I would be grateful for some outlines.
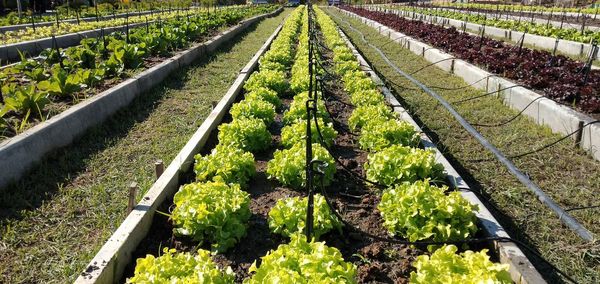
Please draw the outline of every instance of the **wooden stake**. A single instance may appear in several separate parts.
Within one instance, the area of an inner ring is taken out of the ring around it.
[[[579,148],[582,140],[583,132],[583,127],[584,123],[583,121],[579,121],[578,126],[578,132],[576,133],[575,140],[575,148]]]
[[[164,164],[162,160],[157,160],[155,163],[155,165],[156,179],[160,178],[164,171]]]
[[[127,214],[131,213],[136,205],[136,198],[137,194],[138,186],[136,182],[132,182],[129,187],[129,198],[128,203]]]

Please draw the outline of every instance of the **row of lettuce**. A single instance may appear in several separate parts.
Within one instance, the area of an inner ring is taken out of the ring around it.
[[[309,85],[308,68],[308,11],[302,5],[290,15],[268,52],[261,58],[259,71],[253,74],[245,84],[245,99],[233,105],[230,111],[233,121],[219,126],[218,145],[207,156],[197,155],[195,164],[196,182],[182,186],[174,198],[175,207],[171,214],[176,234],[190,237],[199,242],[210,244],[213,254],[226,252],[245,236],[250,213],[250,196],[246,191],[255,172],[254,154],[267,150],[273,146],[269,126],[274,120],[277,112],[283,111],[281,97],[293,95],[293,99],[283,114],[284,127],[281,131],[281,149],[275,151],[267,166],[268,177],[288,187],[301,190],[305,187],[306,144],[306,106]],[[335,24],[316,7],[317,20],[325,37],[325,43],[334,53],[335,72],[342,78],[343,86],[356,107],[348,122],[353,131],[360,131],[359,144],[361,149],[368,151],[367,178],[387,186],[378,207],[390,233],[414,241],[421,240],[454,241],[472,237],[476,230],[475,207],[460,197],[458,192],[447,193],[448,188],[432,185],[429,179],[443,179],[443,167],[435,162],[433,151],[418,149],[419,135],[411,125],[401,121],[389,108],[374,82],[361,71],[358,62],[337,31]],[[305,229],[307,198],[293,197],[279,199],[268,214],[268,226],[273,233],[289,237],[290,241],[269,252],[248,270],[254,274],[243,283],[356,283],[356,266],[344,260],[340,251],[317,240],[332,230],[342,231],[343,223],[332,212],[323,196],[316,194],[314,208],[314,240],[307,240],[303,234]],[[429,256],[422,256],[413,264],[418,270],[410,275],[412,283],[462,283],[466,281],[511,282],[506,266],[492,263],[485,251],[457,253],[457,247],[449,245],[437,249]],[[235,275],[230,267],[219,269],[210,257],[211,252],[200,249],[197,254],[181,253],[165,248],[162,256],[138,259],[134,276],[128,279],[128,283],[172,282],[233,283]],[[337,134],[323,99],[317,102],[317,118],[311,122],[313,158],[327,163],[317,182],[326,186],[332,184],[336,168],[334,159],[328,150]]]
[[[251,75],[244,86],[246,92],[244,100],[233,105],[230,111],[233,121],[219,126],[218,145],[207,156],[197,155],[194,170],[196,174],[196,182],[182,186],[174,197],[175,207],[171,214],[175,234],[190,237],[202,244],[207,242],[211,247],[211,251],[200,249],[196,254],[186,253],[179,253],[172,249],[165,248],[162,255],[158,257],[150,255],[137,260],[134,277],[127,279],[128,283],[168,282],[185,283],[233,283],[235,276],[231,268],[219,269],[209,255],[224,252],[233,246],[245,235],[251,213],[249,208],[250,196],[245,190],[256,172],[253,152],[263,151],[271,146],[272,140],[267,125],[273,123],[277,111],[281,109],[282,103],[280,97],[288,88],[285,69],[289,67],[293,60],[295,42],[305,13],[303,7],[299,7],[288,16],[279,34],[260,61],[260,70]]]
[[[223,9],[209,15],[197,15],[193,17],[175,18],[158,23],[151,24],[146,28],[133,29],[128,33],[113,33],[104,37],[83,39],[81,45],[64,49],[46,49],[38,59],[23,59],[17,64],[0,70],[0,82],[2,98],[0,102],[0,136],[8,137],[17,134],[27,127],[28,123],[46,119],[55,113],[49,113],[49,104],[60,102],[69,102],[74,103],[82,99],[95,94],[115,80],[131,75],[131,70],[144,68],[145,60],[158,57],[163,58],[175,51],[186,47],[217,29],[234,24],[245,18],[275,10],[276,6],[258,6],[245,9]]]
[[[384,221],[384,225],[391,236],[398,236],[413,241],[453,242],[472,238],[478,230],[476,223],[477,218],[473,211],[478,209],[462,197],[458,191],[450,191],[448,187],[434,185],[443,182],[444,178],[443,166],[436,162],[435,151],[418,148],[420,140],[419,133],[408,122],[399,120],[398,115],[385,104],[385,99],[371,78],[364,73],[352,52],[341,37],[334,22],[322,11],[315,7],[318,21],[327,45],[333,52],[335,68],[355,108],[348,120],[348,125],[353,132],[359,132],[358,142],[361,149],[369,152],[367,162],[364,166],[368,180],[387,186],[382,195],[378,208]],[[468,251],[458,254],[458,248],[453,245],[429,246],[433,253],[429,255],[419,256],[413,265],[416,269],[410,276],[411,283],[512,283],[507,265],[495,264],[490,261],[486,249],[479,252]]]
[[[407,12],[447,18],[474,23],[482,25],[495,27],[537,35],[584,43],[588,44],[593,41],[600,41],[600,32],[587,29],[582,30],[574,27],[558,27],[551,25],[532,22],[527,19],[520,20],[504,19],[487,15],[466,13],[463,11],[457,11],[441,9],[434,9],[422,8],[415,6],[399,6],[395,5],[385,7],[391,7],[396,10]]]

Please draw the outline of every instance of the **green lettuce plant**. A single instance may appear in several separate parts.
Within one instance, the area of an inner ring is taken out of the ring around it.
[[[267,163],[267,174],[270,179],[276,179],[282,184],[297,189],[304,187],[306,178],[306,150],[304,144],[298,143],[289,149],[277,150],[274,154],[274,158]],[[324,176],[316,175],[315,179],[318,185],[322,181],[325,186],[329,185],[333,179],[336,169],[334,159],[325,148],[318,144],[313,143],[313,159],[325,162],[327,165],[324,169]]]
[[[403,182],[413,182],[428,178],[438,181],[444,180],[443,170],[443,166],[435,161],[435,152],[429,149],[425,150],[398,145],[393,145],[382,150],[376,153],[370,153],[368,156],[368,162],[365,163],[366,175],[369,180],[388,186]]]
[[[194,169],[197,181],[209,181],[218,177],[227,183],[237,183],[244,187],[255,173],[254,157],[250,152],[246,152],[241,149],[220,145],[218,145],[209,155],[203,156],[199,154],[195,156],[195,164]]]
[[[391,109],[384,104],[378,104],[374,105],[359,106],[355,108],[348,120],[348,125],[352,131],[356,131],[360,129],[371,120],[388,120],[397,118],[397,114],[391,111]]]
[[[308,197],[290,197],[277,200],[276,205],[268,212],[268,221],[269,227],[273,233],[281,234],[287,237],[297,233],[304,234],[307,213]],[[341,233],[342,223],[338,219],[331,211],[324,197],[318,194],[314,194],[314,223],[313,232],[314,238],[318,240],[320,236],[328,232],[333,229],[337,229]]]
[[[298,234],[292,236],[290,243],[281,245],[275,250],[269,251],[262,259],[260,267],[257,267],[256,262],[250,267],[249,272],[254,273],[251,278],[244,280],[244,284],[273,283],[317,283],[321,284],[330,283],[349,284],[356,283],[356,266],[351,263],[345,262],[342,255],[339,250],[333,247],[329,247],[323,242],[307,241],[305,236]]]
[[[245,99],[248,100],[257,100],[257,99],[265,101],[270,103],[278,109],[280,109],[282,105],[282,100],[278,97],[277,92],[276,92],[270,89],[264,87],[260,87],[258,88],[245,94]]]
[[[349,72],[356,72],[360,71],[360,67],[359,63],[354,60],[352,61],[341,61],[335,64],[335,69],[336,73],[341,75],[342,77]]]
[[[297,120],[303,120],[307,118],[306,102],[308,99],[308,92],[304,92],[294,96],[294,98],[290,105],[288,110],[284,113],[283,117],[283,121],[285,124],[289,124],[293,123]],[[325,104],[322,99],[319,98],[317,105],[317,117],[322,118],[323,120],[328,122],[330,119]]]
[[[456,246],[452,245],[447,245],[438,249],[430,256],[424,255],[418,256],[413,265],[417,270],[410,273],[410,282],[417,284],[475,284],[479,283],[508,284],[513,282],[508,271],[510,265],[506,264],[499,264],[491,262],[486,249],[484,249],[479,252],[474,252],[469,250],[459,254]]]
[[[189,236],[200,243],[207,242],[211,244],[211,250],[215,252],[223,252],[237,243],[246,233],[247,222],[251,215],[249,207],[250,201],[249,194],[241,190],[239,184],[226,184],[218,178],[216,182],[193,183],[182,186],[174,197],[175,208],[171,215],[175,227],[174,232],[179,235]]]
[[[363,72],[359,71],[355,71],[353,72],[348,72],[344,75],[343,79],[344,83],[344,89],[351,95],[358,91],[370,90],[377,89],[377,87],[371,78],[367,77]]]
[[[399,235],[412,241],[425,240],[430,240],[442,242],[463,240],[472,237],[477,231],[477,218],[474,212],[478,208],[462,197],[459,192],[453,191],[446,195],[448,188],[431,185],[428,180],[411,183],[401,183],[385,190],[378,206],[386,227],[391,235]]]
[[[223,124],[219,126],[219,130],[218,139],[220,144],[224,146],[227,145],[239,148],[245,151],[254,152],[258,152],[267,149],[271,143],[271,136],[262,120],[251,118],[243,118],[241,119],[236,119],[229,123]]]
[[[245,83],[244,88],[247,91],[252,91],[257,89],[263,87],[271,89],[275,91],[279,94],[283,94],[287,90],[288,86],[285,73],[281,71],[269,70],[262,70],[252,74]]]
[[[275,110],[275,106],[270,103],[263,100],[258,99],[245,99],[240,102],[235,104],[231,106],[230,113],[235,121],[235,119],[250,118],[254,118],[261,119],[266,125],[270,125],[274,121],[276,112]]]
[[[4,98],[5,104],[3,108],[5,112],[10,111],[14,111],[28,117],[33,114],[40,118],[43,117],[43,112],[44,108],[50,101],[45,93],[38,91],[33,84],[27,87],[21,87],[11,84],[2,87],[2,92],[6,97]]]
[[[61,97],[65,97],[70,96],[82,89],[82,86],[78,79],[75,75],[68,74],[68,72],[63,70],[59,68],[55,68],[52,72],[53,75],[47,80],[38,83],[39,89],[49,94]]]
[[[351,102],[354,106],[376,105],[385,105],[385,99],[381,92],[375,89],[371,89],[369,90],[364,90],[358,91],[354,93],[350,96]]]
[[[359,145],[361,149],[369,151],[379,151],[390,146],[399,144],[405,146],[410,146],[414,147],[419,145],[420,140],[420,136],[412,125],[405,121],[398,121],[393,119],[387,120],[379,119],[375,119],[369,121],[362,129],[359,139]]]
[[[281,143],[285,148],[289,148],[298,143],[304,143],[306,140],[306,120],[297,120],[296,122],[290,125],[284,127],[281,132]],[[333,127],[333,123],[325,123],[322,118],[318,118],[317,122],[318,122],[320,131],[323,137],[325,145],[329,146],[333,145],[334,140],[337,135],[337,131]],[[314,120],[311,120],[311,141],[314,143],[320,143],[321,140],[317,131],[316,125]]]
[[[144,258],[137,259],[133,277],[127,279],[127,283],[135,284],[150,283],[204,283],[225,284],[234,283],[235,277],[234,273],[229,266],[224,271],[218,268],[211,258],[210,252],[202,249],[198,250],[197,254],[193,255],[188,252],[182,253],[178,253],[175,249],[163,248],[163,253],[159,258],[149,254]]]

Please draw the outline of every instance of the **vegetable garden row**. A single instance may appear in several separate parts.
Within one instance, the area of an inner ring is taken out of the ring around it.
[[[527,19],[519,20],[507,19],[477,14],[471,14],[466,11],[455,11],[439,9],[430,9],[417,6],[393,6],[393,9],[410,12],[414,12],[422,14],[454,19],[483,25],[524,32],[532,34],[584,43],[589,43],[593,41],[600,42],[600,32],[587,29],[582,30],[577,28],[570,27],[566,25],[562,28],[551,25],[532,22]]]
[[[39,58],[31,59],[23,58],[21,62],[0,70],[0,137],[4,138],[13,136],[63,111],[85,99],[110,88],[142,69],[151,67],[167,59],[173,52],[188,47],[191,43],[198,42],[217,31],[224,26],[230,26],[248,17],[274,10],[276,6],[259,6],[240,9],[224,9],[208,14],[198,14],[192,17],[176,17],[124,33],[116,33],[93,39],[82,39],[81,45],[64,49],[57,48],[44,50]]]
[[[206,149],[195,157],[194,176],[168,201],[161,206],[163,214],[155,216],[153,226],[134,254],[141,257],[126,275],[128,283],[166,282],[243,283],[346,283],[381,281],[424,283],[512,283],[507,264],[494,264],[481,246],[473,246],[474,251],[441,244],[467,240],[481,235],[475,213],[478,208],[461,197],[460,193],[445,186],[444,167],[436,162],[435,152],[421,148],[419,132],[392,111],[374,81],[363,72],[355,56],[340,35],[334,22],[318,8],[300,6],[288,17],[270,49],[260,60],[260,69],[246,81],[244,99],[232,106],[229,113],[231,121],[220,125],[211,152]],[[308,200],[303,189],[309,187],[307,165],[320,160],[314,181],[321,194],[314,194],[314,224],[307,219]],[[408,241],[437,241],[426,245],[407,246]],[[313,224],[313,239],[307,239],[303,234],[309,226]],[[400,242],[381,241],[387,237]],[[364,230],[374,235],[363,235]]]
[[[33,15],[30,10],[19,16],[17,12],[12,12],[5,16],[0,17],[0,27],[12,25],[37,23],[52,22],[57,20],[57,17],[60,21],[65,20],[83,18],[93,18],[105,16],[112,16],[123,13],[141,13],[144,11],[159,11],[175,9],[179,9],[185,7],[189,7],[192,1],[150,1],[146,0],[137,2],[121,3],[120,7],[115,8],[114,4],[108,3],[97,3],[95,7],[87,7],[87,6],[69,9],[69,6],[59,7],[51,14]]]
[[[548,25],[558,23],[558,27],[575,27],[575,25],[583,26],[586,28],[591,25],[592,29],[597,27],[600,23],[600,19],[596,16],[591,17],[584,14],[573,16],[571,15],[567,16],[566,12],[562,13],[556,13],[552,12],[545,14],[534,11],[512,10],[496,7],[492,9],[475,7],[466,7],[438,6],[425,4],[417,6],[430,8],[445,9],[456,11],[461,11],[465,13],[472,13],[472,12],[489,15],[488,17],[504,18],[508,19],[509,18],[525,21],[534,21]]]
[[[184,18],[190,22],[190,18],[197,18],[203,15],[213,13],[203,9],[193,9],[182,11],[178,10],[140,16],[132,16],[124,18],[116,18],[93,22],[71,23],[60,23],[49,26],[33,27],[28,27],[22,30],[8,31],[0,35],[0,45],[16,43],[38,39],[96,29],[113,27],[118,26],[125,26],[131,24],[152,22],[155,21],[162,22],[176,19],[180,21]],[[225,10],[234,9],[240,9],[237,7],[226,7]]]
[[[449,28],[426,23],[416,20],[409,20],[399,16],[387,13],[346,6],[344,9],[373,20],[431,45],[468,62],[485,68],[490,72],[516,81],[525,87],[540,91],[541,94],[564,105],[571,106],[586,113],[594,115],[600,112],[600,72],[589,68],[581,63],[560,55],[553,55],[549,52],[529,49],[521,46],[513,46],[490,38],[474,36],[457,30],[453,27]]]
[[[504,10],[520,11],[524,11],[528,12],[530,11],[546,13],[549,12],[559,13],[562,12],[566,12],[582,14],[586,14],[593,17],[600,12],[600,8],[563,7],[551,6],[551,7],[536,5],[506,4],[494,4],[472,3],[437,3],[433,5],[436,5],[446,7],[468,8],[491,9],[496,9],[496,8]]]

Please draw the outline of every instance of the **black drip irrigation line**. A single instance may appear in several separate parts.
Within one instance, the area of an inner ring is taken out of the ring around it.
[[[378,48],[366,40],[364,34],[352,26],[346,21],[336,16],[340,21],[345,22],[348,28],[361,35],[361,40],[377,52],[383,59],[386,63],[398,73],[416,85],[429,95],[434,98],[448,110],[467,132],[469,132],[479,143],[496,157],[507,169],[515,177],[525,186],[536,195],[539,200],[545,204],[558,216],[560,221],[566,225],[580,237],[589,242],[594,240],[593,234],[588,230],[561,207],[525,174],[498,149],[493,145],[471,125],[443,98],[416,79],[400,69]]]
[[[491,74],[469,84],[458,87],[450,88],[438,86],[427,86],[430,88],[452,91],[453,90],[458,90],[470,87],[478,83],[491,77],[497,77],[497,75]]]
[[[409,75],[413,75],[429,67],[434,66],[439,63],[449,60],[453,60],[457,58],[454,57],[450,57],[450,58],[441,59],[441,60],[431,63],[409,74]]]
[[[358,134],[354,133],[347,128],[344,124],[338,121],[334,118],[332,113],[329,109],[329,108],[326,103],[325,105],[325,109],[331,118],[334,124],[337,124],[339,128],[343,130],[345,132],[353,136],[359,136]],[[327,101],[325,97],[323,96],[323,92],[322,90],[321,95],[323,100],[326,101]]]
[[[506,157],[512,159],[517,159],[526,156],[539,152],[540,152],[553,146],[561,142],[583,130],[583,128],[589,125],[600,123],[600,120],[595,120],[597,121],[592,121],[585,124],[581,127],[581,129],[576,130],[560,138],[555,141],[548,144],[542,146],[536,149],[519,154],[516,154],[512,155]],[[488,159],[481,159],[467,160],[465,161],[472,162],[481,162],[492,161],[496,159],[490,158]]]
[[[321,143],[320,143],[329,153],[334,159],[343,169],[349,173],[355,178],[363,182],[370,184],[379,188],[387,188],[387,186],[370,180],[361,176],[350,169],[342,163],[339,159],[339,158],[334,155],[332,150],[328,146],[325,141],[324,137],[322,135],[318,121],[315,116],[315,125],[319,139]]]
[[[475,96],[459,100],[455,101],[451,101],[450,104],[459,104],[473,100],[485,97],[491,95],[498,94],[502,91],[517,87],[527,87],[524,85],[518,84],[503,88],[490,92]]]
[[[564,210],[569,212],[572,211],[577,211],[581,210],[590,209],[600,208],[600,205],[593,205],[591,206],[574,207],[572,208],[566,209]]]
[[[473,126],[484,127],[498,127],[506,125],[514,121],[524,113],[526,109],[530,107],[534,102],[546,97],[540,96],[539,97],[533,100],[528,104],[518,113],[509,119],[499,123],[495,124],[486,124],[472,123]]]

